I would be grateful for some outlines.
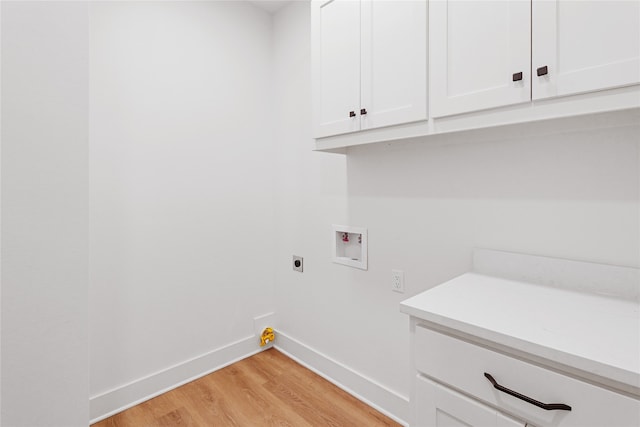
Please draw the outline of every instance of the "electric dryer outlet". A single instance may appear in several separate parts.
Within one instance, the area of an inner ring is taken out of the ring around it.
[[[293,270],[299,272],[303,273],[303,257],[298,256],[294,255],[293,258]]]

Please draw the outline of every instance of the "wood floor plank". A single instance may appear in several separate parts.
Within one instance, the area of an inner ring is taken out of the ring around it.
[[[158,427],[185,426],[193,426],[197,425],[194,421],[189,412],[183,408],[179,408],[169,412],[156,420],[155,425]]]
[[[202,427],[206,426],[271,427],[365,426],[370,427],[385,426],[392,427],[400,425],[274,349],[269,349],[143,403],[97,423],[92,427],[160,427],[175,426]]]
[[[322,396],[339,410],[347,414],[358,414],[357,425],[398,425],[395,423],[388,424],[389,418],[381,414],[344,391],[325,380],[319,381],[319,376],[300,365],[296,363],[290,368],[289,375],[294,378],[294,383],[308,387],[312,395],[317,395]],[[287,357],[276,351],[276,356],[289,360]]]

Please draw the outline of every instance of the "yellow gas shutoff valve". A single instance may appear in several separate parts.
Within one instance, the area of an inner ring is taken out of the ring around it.
[[[275,335],[274,330],[270,327],[266,327],[263,331],[260,338],[260,345],[261,347],[265,346],[271,342],[275,340]]]

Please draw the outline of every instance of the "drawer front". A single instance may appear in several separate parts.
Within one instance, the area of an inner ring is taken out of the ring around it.
[[[417,325],[415,332],[414,346],[416,370],[424,374],[476,398],[529,423],[541,427],[549,426],[560,427],[638,427],[640,423],[640,401],[581,381],[484,348]],[[561,410],[546,410],[495,389],[484,373],[489,374],[501,385],[543,403],[561,403],[571,406],[571,411]]]
[[[415,424],[411,427],[466,427],[471,426],[494,427],[525,427],[525,423],[510,418],[490,407],[441,385],[435,383],[417,374],[416,381],[416,400],[421,403],[416,407]]]

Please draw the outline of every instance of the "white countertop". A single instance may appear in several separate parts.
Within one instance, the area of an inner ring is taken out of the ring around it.
[[[640,391],[640,305],[637,300],[610,297],[561,288],[535,284],[471,272],[465,274],[404,301],[401,305],[402,312],[456,331],[461,332],[587,373],[587,377],[595,376],[629,386],[634,390]]]

